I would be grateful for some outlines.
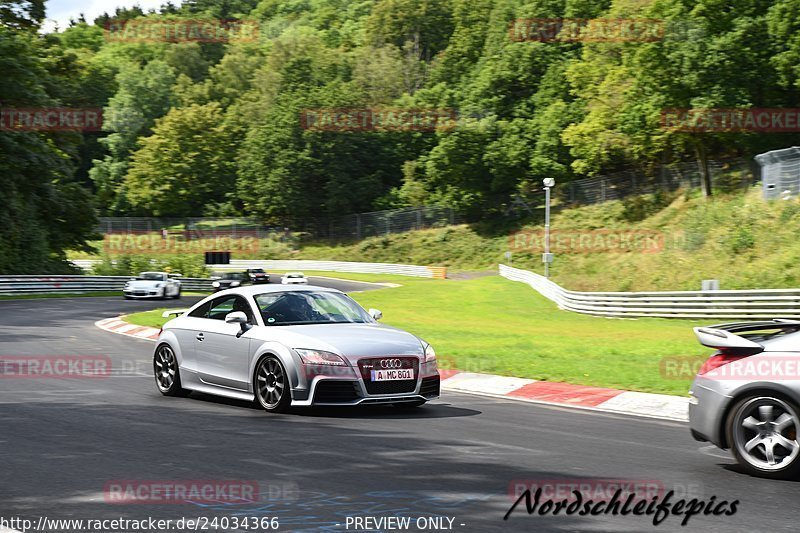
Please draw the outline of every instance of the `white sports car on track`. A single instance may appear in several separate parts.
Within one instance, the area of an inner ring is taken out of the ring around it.
[[[439,396],[440,380],[434,350],[428,343],[410,333],[377,323],[382,313],[373,309],[367,312],[348,296],[338,290],[314,286],[260,286],[256,285],[226,290],[206,298],[187,311],[166,311],[164,315],[183,313],[164,325],[155,349],[153,365],[157,387],[163,395],[176,396],[195,391],[256,402],[268,412],[282,412],[293,406],[392,404],[403,407],[415,407]]]
[[[285,285],[292,284],[307,284],[308,280],[302,272],[288,272],[281,277],[281,283]]]
[[[165,272],[141,272],[138,277],[132,279],[126,283],[123,289],[123,294],[126,299],[137,298],[159,298],[163,299],[169,297],[177,299],[181,294],[181,282],[174,278],[178,274],[169,274]]]

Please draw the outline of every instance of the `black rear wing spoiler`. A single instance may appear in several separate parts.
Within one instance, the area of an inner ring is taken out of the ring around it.
[[[737,333],[751,331],[757,331],[771,329],[778,329],[787,330],[800,329],[800,320],[776,318],[771,320],[752,321],[746,322],[737,322],[725,323],[709,326],[708,329],[715,329],[727,331],[731,333]]]
[[[752,331],[777,330],[789,332],[800,330],[800,321],[788,319],[775,319],[761,321],[726,323],[705,327],[699,327],[693,328],[695,334],[702,345],[724,351],[744,355],[752,355],[764,351],[764,346],[745,335],[740,334]],[[757,339],[761,336],[753,336]]]

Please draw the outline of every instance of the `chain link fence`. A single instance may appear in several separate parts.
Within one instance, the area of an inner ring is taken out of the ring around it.
[[[102,234],[143,234],[164,232],[186,241],[223,236],[231,238],[248,237],[286,242],[294,238],[299,231],[311,239],[348,240],[446,226],[464,222],[464,218],[451,208],[434,206],[424,206],[362,213],[310,220],[292,228],[267,226],[252,218],[207,218],[101,217],[98,232]],[[573,181],[556,186],[555,190],[562,200],[571,204],[592,204],[621,199],[632,195],[653,193],[681,188],[699,188],[703,182],[697,162],[684,162],[662,166],[651,176],[633,170]],[[730,189],[751,187],[757,180],[750,163],[742,158],[723,161],[709,161],[709,169],[716,187]],[[797,159],[784,164],[781,176],[792,174],[794,192],[800,192],[800,149],[797,149]]]
[[[781,198],[793,198],[800,195],[800,147],[791,147],[786,149],[776,150],[757,155],[755,159],[761,167],[762,192],[764,200],[771,200]]]
[[[317,221],[308,226],[306,230],[311,237],[323,239],[360,239],[369,237],[451,225],[462,222],[461,217],[451,208],[432,206],[427,206],[354,214]]]
[[[288,241],[300,231],[313,239],[359,239],[368,237],[457,224],[462,220],[455,211],[449,208],[430,206],[379,211],[312,220],[298,227],[273,227],[262,224],[255,219],[241,218],[182,218],[130,217],[101,217],[97,230],[103,235],[124,234],[152,234],[164,232],[171,237],[177,236],[184,240],[192,240],[218,237],[222,236],[231,238],[248,237]]]
[[[562,199],[569,203],[580,204],[592,204],[621,199],[628,196],[675,190],[679,188],[699,188],[702,183],[702,176],[697,162],[683,162],[670,165],[662,165],[652,177],[636,171],[624,171],[606,175],[572,181],[557,189]],[[758,181],[749,162],[741,158],[723,161],[709,161],[708,165],[714,186],[725,189],[748,188]]]
[[[264,238],[276,233],[281,230],[272,227],[266,226],[255,219],[247,218],[218,218],[196,217],[185,218],[153,217],[100,217],[97,231],[103,235],[120,234],[141,234],[160,233],[165,231],[171,235],[182,235],[188,239],[220,236],[237,237],[244,236]]]

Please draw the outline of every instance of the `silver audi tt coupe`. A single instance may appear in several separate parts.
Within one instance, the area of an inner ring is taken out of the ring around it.
[[[701,344],[718,350],[702,365],[690,391],[689,417],[691,433],[697,440],[708,441],[721,448],[729,448],[744,470],[763,477],[790,478],[800,476],[800,445],[797,440],[800,420],[800,320],[775,319],[766,321],[721,324],[713,326],[693,328]]]
[[[435,352],[425,341],[407,332],[378,323],[382,313],[374,309],[366,311],[347,295],[337,290],[323,287],[282,285],[278,286],[251,286],[225,290],[208,297],[189,309],[164,313],[180,315],[164,324],[155,349],[153,363],[156,384],[163,395],[176,396],[195,391],[256,402],[269,412],[285,412],[289,407],[373,404],[391,404],[401,407],[415,407],[439,396],[440,382]]]

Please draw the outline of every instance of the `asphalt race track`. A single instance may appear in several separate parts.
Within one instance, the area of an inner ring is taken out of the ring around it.
[[[0,378],[0,518],[55,519],[278,517],[281,531],[347,531],[347,517],[450,517],[455,531],[796,531],[800,483],[761,480],[738,472],[728,454],[692,441],[684,424],[550,407],[454,393],[414,411],[400,411],[390,407],[303,411],[285,415],[269,415],[249,404],[194,393],[188,398],[166,398],[157,393],[150,370],[154,343],[101,331],[92,322],[118,314],[164,306],[182,306],[197,299],[186,297],[180,302],[124,301],[121,297],[0,301],[0,356],[109,356],[113,362],[111,376],[95,378]],[[651,481],[675,489],[678,497],[741,501],[734,516],[694,516],[683,529],[678,516],[669,516],[656,528],[648,516],[528,516],[522,503],[506,522],[502,518],[513,502],[508,489],[515,480],[561,480],[582,482],[605,479]],[[104,488],[121,480],[256,480],[260,495],[256,503],[211,502],[124,504],[105,502]],[[345,290],[376,287],[325,280]],[[369,531],[394,531],[375,526]]]

